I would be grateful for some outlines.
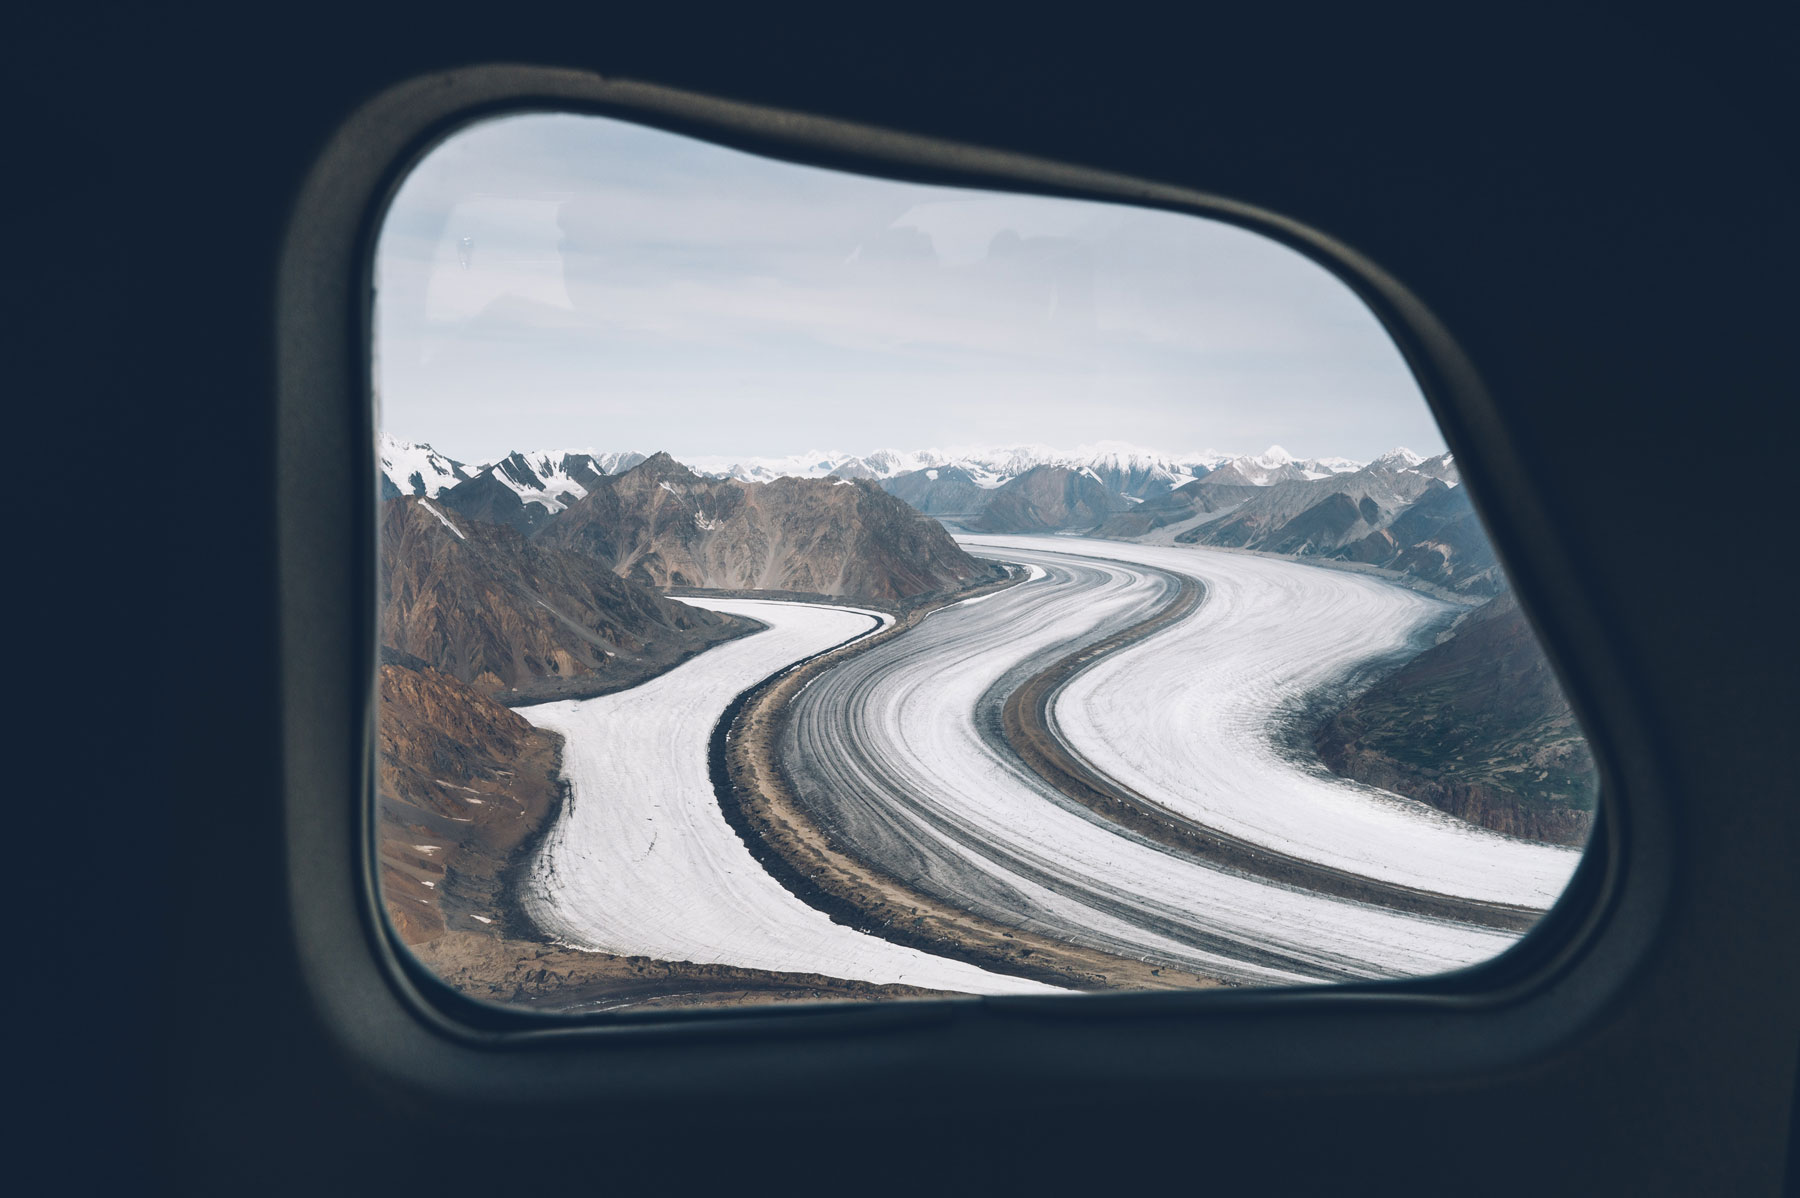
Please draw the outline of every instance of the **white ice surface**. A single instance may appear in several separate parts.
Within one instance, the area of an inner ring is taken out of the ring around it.
[[[1419,975],[1490,959],[1514,941],[1510,933],[1413,916],[1272,885],[1218,869],[1129,837],[1058,799],[1044,782],[983,737],[974,715],[983,694],[1022,663],[1083,637],[1130,625],[1156,609],[1165,583],[1152,572],[1032,548],[1029,553],[991,552],[985,539],[970,539],[971,548],[1037,567],[1043,576],[997,593],[986,603],[943,608],[900,637],[826,671],[793,703],[783,751],[810,793],[852,797],[892,831],[864,833],[903,847],[896,861],[916,861],[922,885],[1000,896],[979,910],[1038,930],[1132,955],[1148,955],[1246,980],[1280,983],[1319,977]]]
[[[1376,577],[1200,547],[1159,547],[1057,537],[1055,551],[1124,560],[1199,579],[1207,586],[1204,603],[1177,624],[1095,663],[1063,687],[1050,708],[1055,730],[1068,746],[1101,772],[1159,803],[1236,837],[1354,873],[1449,895],[1547,908],[1565,888],[1581,854],[1578,850],[1502,836],[1387,792],[1296,766],[1277,752],[1270,725],[1283,710],[1362,662],[1403,650],[1418,631],[1443,615],[1441,602]],[[969,543],[985,552],[1041,546],[1030,538],[978,538]]]
[[[533,865],[524,900],[539,925],[570,944],[606,952],[979,993],[1049,993],[1054,988],[905,948],[837,924],[790,894],[759,865],[721,814],[708,773],[708,746],[715,725],[737,694],[787,665],[878,627],[876,614],[846,608],[763,601],[689,598],[686,603],[752,617],[770,628],[720,645],[637,687],[605,696],[518,709],[529,722],[564,735],[564,776],[572,788],[572,803],[548,835]]]

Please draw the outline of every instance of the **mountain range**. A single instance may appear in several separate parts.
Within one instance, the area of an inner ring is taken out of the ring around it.
[[[1389,569],[1476,596],[1498,594],[1504,583],[1449,453],[1429,457],[1400,447],[1365,463],[1342,457],[1299,459],[1275,445],[1258,454],[1166,453],[1108,441],[1067,451],[1039,445],[971,449],[800,454],[785,458],[693,458],[679,463],[659,453],[656,496],[637,484],[613,485],[649,460],[642,453],[569,450],[514,452],[494,462],[469,467],[431,448],[383,436],[380,447],[383,494],[431,496],[452,512],[563,545],[580,538],[618,568],[648,585],[790,590],[891,600],[968,582],[956,569],[944,574],[945,544],[929,548],[939,560],[915,578],[903,560],[926,549],[923,540],[891,554],[875,546],[906,525],[865,497],[875,487],[945,524],[991,533],[1079,533],[1165,543],[1189,543],[1338,559]],[[806,481],[856,486],[858,516],[851,526],[807,534],[803,556],[817,548],[823,556],[793,569],[783,563],[794,547],[782,537],[708,526],[737,517],[766,522],[778,508],[811,505],[838,510],[851,496],[822,504]],[[629,493],[634,516],[617,505]],[[870,565],[866,550],[887,563]]]
[[[666,598],[642,584],[617,576],[608,564],[583,553],[533,541],[514,528],[448,513],[430,500],[406,496],[384,503],[380,542],[380,643],[480,692],[506,692],[514,701],[589,695],[632,685],[719,641],[749,631],[750,625]]]
[[[1039,466],[1057,466],[1091,472],[1106,488],[1131,502],[1154,498],[1216,471],[1226,471],[1226,481],[1260,486],[1279,481],[1317,479],[1354,471],[1368,464],[1341,457],[1297,459],[1277,445],[1252,456],[1210,450],[1173,453],[1107,441],[1068,450],[1033,444],[1003,447],[876,451],[862,455],[829,450],[781,457],[687,456],[680,460],[699,476],[764,483],[781,477],[866,479],[887,485],[910,475],[935,482],[929,472],[950,467],[978,489],[992,490]],[[585,495],[596,478],[620,473],[645,460],[646,453],[576,449],[516,451],[494,461],[469,466],[429,447],[382,434],[379,447],[383,498],[404,494],[438,498],[448,489],[489,472],[524,503],[540,502],[550,514]],[[1398,448],[1375,461],[1401,468],[1424,468],[1429,458]]]

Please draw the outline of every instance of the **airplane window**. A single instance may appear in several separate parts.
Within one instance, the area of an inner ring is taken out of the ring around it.
[[[472,998],[568,1014],[766,1002],[1290,985],[1432,975],[1494,958],[1528,931],[1569,883],[1596,811],[1597,769],[1412,376],[1378,320],[1344,284],[1309,259],[1256,233],[1183,213],[875,179],[782,162],[603,117],[532,113],[467,127],[426,155],[397,191],[376,247],[373,345],[381,489],[377,861],[391,931],[427,969]]]

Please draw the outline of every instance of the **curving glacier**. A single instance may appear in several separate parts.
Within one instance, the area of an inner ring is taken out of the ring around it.
[[[871,632],[889,619],[877,613],[830,606],[743,600],[685,600],[694,605],[751,617],[769,626],[761,632],[720,645],[633,689],[584,700],[558,702],[520,709],[526,720],[564,736],[564,774],[572,797],[534,859],[521,900],[535,922],[570,945],[607,952],[915,986],[977,994],[1057,992],[1054,987],[995,973],[897,945],[833,922],[789,893],[758,864],[720,812],[708,772],[708,746],[714,727],[738,693],[796,661]]]
[[[1133,836],[1061,796],[1013,755],[997,734],[999,706],[1018,684],[1065,653],[1130,627],[1161,607],[1179,584],[1166,571],[1057,551],[1063,537],[992,545],[993,555],[1036,567],[1038,576],[984,601],[941,608],[903,635],[829,667],[794,700],[779,749],[797,796],[829,830],[893,877],[997,921],[1101,949],[1243,981],[1266,983],[1425,974],[1491,958],[1512,943],[1512,934],[1323,896],[1224,870]]]
[[[1496,834],[1405,798],[1295,763],[1278,745],[1275,730],[1307,697],[1368,665],[1425,647],[1420,639],[1441,623],[1447,604],[1376,577],[1218,549],[1149,546],[1076,538],[966,537],[965,546],[995,555],[1053,546],[1058,553],[1118,560],[1196,578],[1206,586],[1204,603],[1157,635],[1099,659],[1062,687],[1049,709],[1055,734],[1094,768],[1150,799],[1227,834],[1306,860],[1389,882],[1443,894],[1542,909],[1563,892],[1579,859],[1579,850]]]

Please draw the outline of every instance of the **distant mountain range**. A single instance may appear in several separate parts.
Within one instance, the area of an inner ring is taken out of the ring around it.
[[[1366,463],[1343,457],[1298,459],[1276,445],[1258,454],[1169,453],[1104,442],[1071,450],[1035,445],[971,449],[800,454],[785,458],[658,457],[660,491],[691,497],[686,507],[655,495],[639,500],[642,544],[609,543],[616,569],[650,585],[794,590],[892,600],[966,583],[940,545],[930,551],[943,560],[912,577],[907,559],[924,545],[889,553],[876,535],[792,569],[770,556],[794,551],[789,540],[703,527],[741,509],[742,485],[776,485],[795,512],[815,502],[806,480],[875,486],[923,515],[981,532],[1083,533],[1134,540],[1200,544],[1340,559],[1382,567],[1476,595],[1497,595],[1504,585],[1449,453],[1429,457],[1398,447]],[[623,510],[599,520],[594,513],[617,499],[588,500],[646,462],[646,454],[592,449],[517,452],[472,467],[418,444],[383,436],[380,446],[383,496],[430,496],[455,513],[567,545],[578,525],[616,539]],[[768,520],[774,512],[753,502],[744,509]],[[562,517],[586,504],[586,515]],[[870,553],[887,565],[869,566]]]
[[[781,458],[700,456],[680,459],[685,466],[701,476],[763,483],[780,477],[868,479],[887,486],[904,478],[934,483],[946,468],[976,490],[993,490],[1038,467],[1053,466],[1088,472],[1104,487],[1129,503],[1153,499],[1214,472],[1223,472],[1223,481],[1263,487],[1279,481],[1314,480],[1354,471],[1371,464],[1340,457],[1297,459],[1277,445],[1255,455],[1234,455],[1211,450],[1172,454],[1108,441],[1068,450],[1033,444],[994,448],[882,450],[860,455],[833,451],[799,454]],[[620,473],[645,460],[647,453],[572,449],[513,452],[495,461],[468,466],[429,447],[382,435],[379,448],[384,499],[403,494],[439,498],[445,490],[488,473],[525,503],[538,502],[551,514],[586,494],[596,478]],[[1396,448],[1375,461],[1404,469],[1437,460]]]
[[[537,503],[551,514],[584,496],[598,478],[626,470],[644,460],[647,454],[588,450],[515,451],[497,461],[470,466],[439,453],[430,446],[402,441],[383,433],[378,440],[382,499],[407,495],[434,498],[463,483],[483,476],[511,491],[523,503]]]
[[[1387,568],[1473,595],[1495,595],[1505,586],[1489,543],[1447,454],[1429,459],[1396,450],[1358,469],[1321,478],[1294,477],[1283,470],[1265,485],[1243,485],[1241,472],[1222,469],[1177,490],[1112,515],[1094,529],[1097,535],[1153,542],[1244,548],[1302,557],[1325,557]]]

